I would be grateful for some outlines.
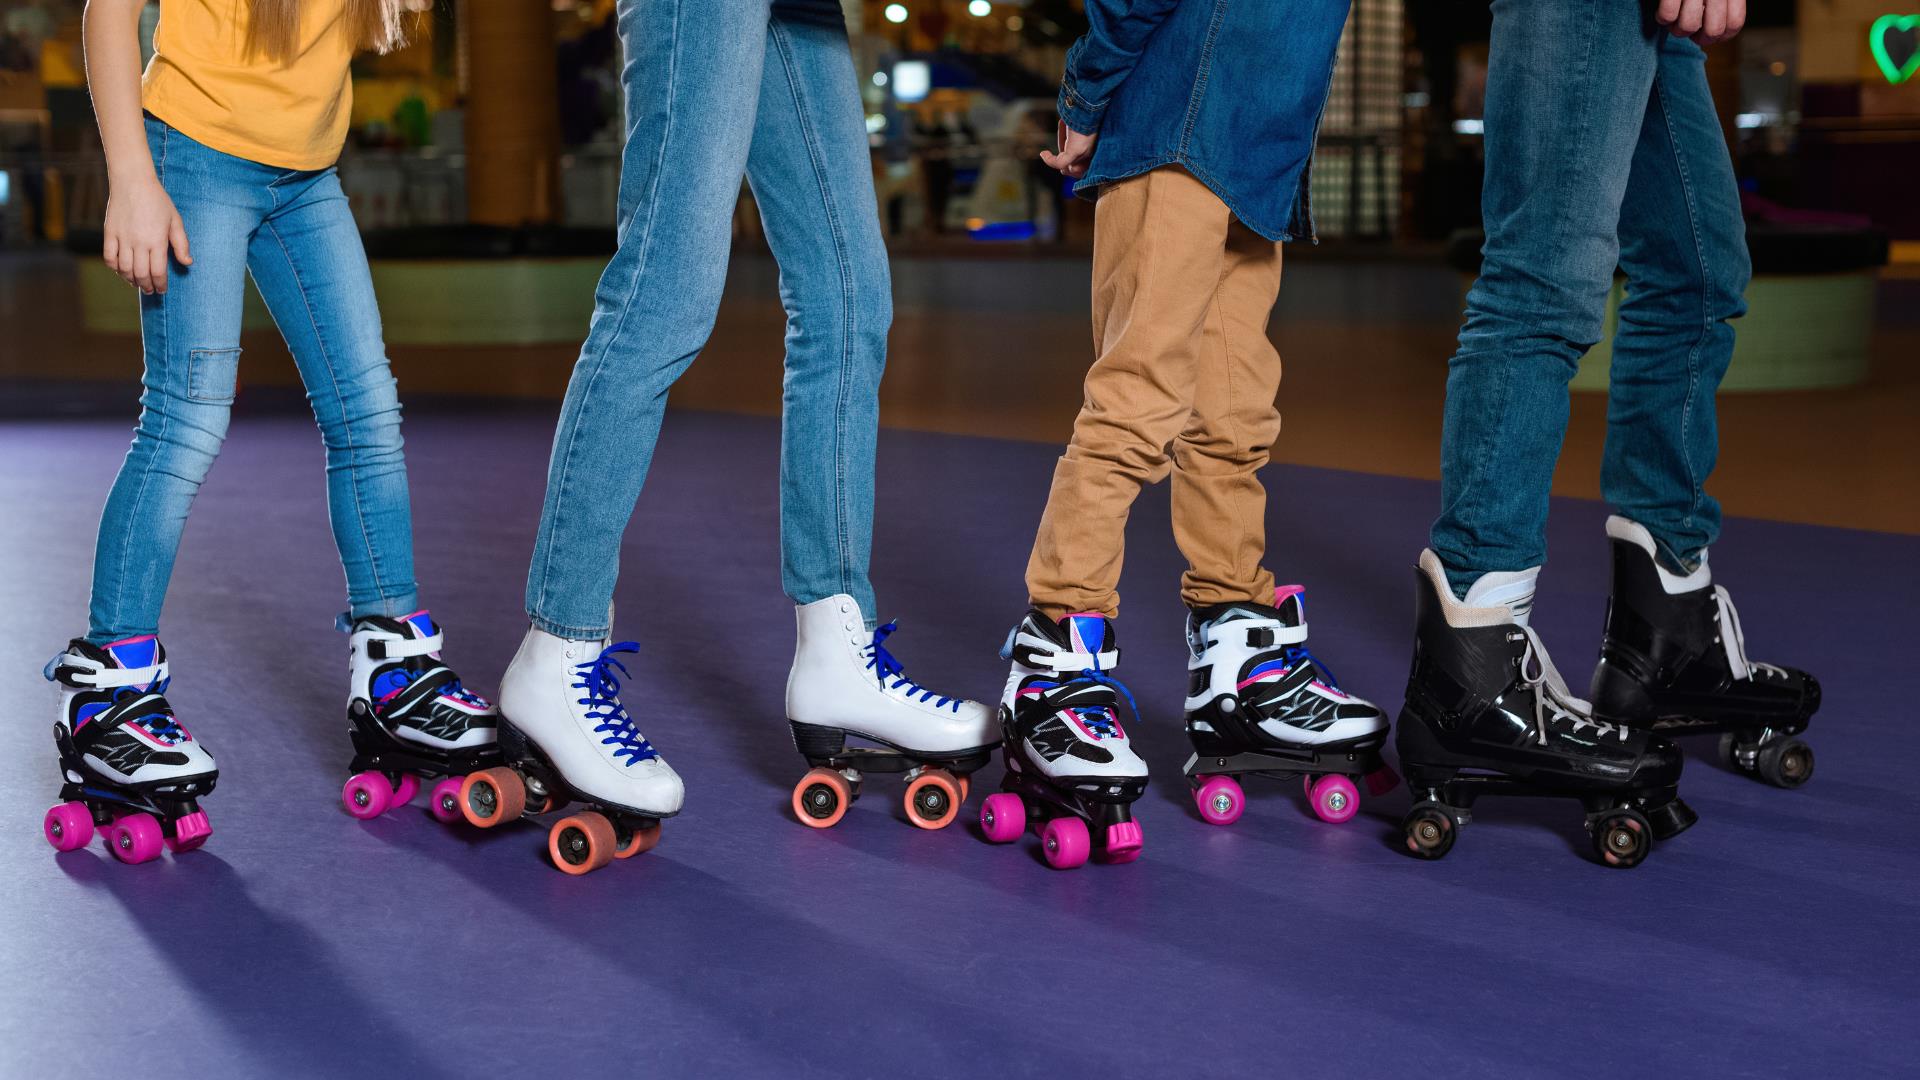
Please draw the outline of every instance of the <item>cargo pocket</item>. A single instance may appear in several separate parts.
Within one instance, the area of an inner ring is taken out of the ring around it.
[[[196,349],[189,352],[188,396],[191,400],[211,403],[230,404],[235,398],[239,358],[242,350],[238,348],[226,349]]]

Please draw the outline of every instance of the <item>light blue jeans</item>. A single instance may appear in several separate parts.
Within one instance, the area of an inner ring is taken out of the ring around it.
[[[1650,23],[1642,4],[1625,0],[1495,0],[1486,101],[1485,248],[1448,378],[1442,453],[1443,505],[1431,539],[1458,591],[1484,572],[1519,570],[1545,562],[1549,488],[1569,417],[1568,384],[1583,353],[1602,337],[1606,301],[1617,265],[1627,279],[1613,350],[1608,421],[1601,478],[1603,495],[1617,511],[1647,527],[1674,569],[1689,569],[1719,533],[1720,507],[1703,489],[1718,454],[1714,395],[1730,360],[1751,268],[1734,174],[1707,84],[1701,48]]]
[[[350,619],[373,614],[404,615],[417,609],[409,498],[399,425],[400,406],[384,350],[380,321],[364,248],[334,170],[297,171],[271,167],[213,150],[148,116],[146,132],[156,171],[184,222],[193,259],[191,268],[170,260],[166,293],[140,297],[144,363],[142,408],[132,444],[103,509],[95,555],[88,638],[97,644],[156,631],[178,544],[195,495],[222,447],[236,390],[245,281],[249,271],[287,342],[308,392],[324,445],[330,522],[347,580]]]
[[[553,448],[543,511],[525,601],[534,626],[559,636],[589,640],[607,635],[620,544],[653,456],[669,388],[705,346],[719,309],[742,175],[750,183],[780,274],[782,300],[788,317],[780,481],[783,588],[797,604],[848,592],[874,614],[869,576],[878,393],[892,313],[888,264],[878,224],[863,113],[845,27],[773,14],[771,0],[623,0],[617,12],[625,56],[626,136],[619,197],[619,248],[599,282],[589,333],[572,375]]]

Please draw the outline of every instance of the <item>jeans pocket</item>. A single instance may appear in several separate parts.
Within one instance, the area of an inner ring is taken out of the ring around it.
[[[189,362],[187,396],[190,400],[230,405],[235,398],[239,360],[242,350],[238,348],[226,349],[198,349],[189,351]]]

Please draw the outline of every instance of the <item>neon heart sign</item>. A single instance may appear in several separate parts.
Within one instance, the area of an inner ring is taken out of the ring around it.
[[[1886,14],[1875,20],[1869,31],[1869,44],[1872,55],[1888,82],[1893,85],[1899,85],[1914,75],[1920,68],[1920,14],[1910,15]],[[1900,61],[1895,61],[1888,47],[1888,39],[1896,33],[1904,33],[1910,36],[1905,57]]]

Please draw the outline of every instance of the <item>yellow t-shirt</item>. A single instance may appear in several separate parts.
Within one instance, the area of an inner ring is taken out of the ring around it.
[[[270,59],[247,48],[250,0],[162,0],[153,56],[143,76],[143,108],[196,141],[217,150],[266,165],[297,170],[322,169],[335,163],[344,142],[351,113],[350,61],[355,50],[345,28],[345,0],[302,0],[296,47],[286,59]]]

